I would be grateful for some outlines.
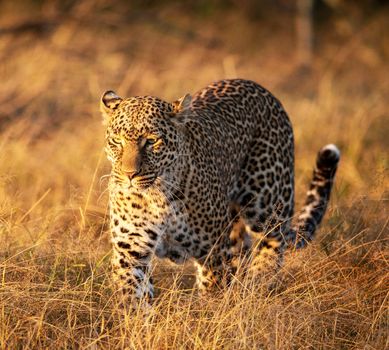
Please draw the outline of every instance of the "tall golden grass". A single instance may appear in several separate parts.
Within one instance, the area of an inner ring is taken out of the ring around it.
[[[178,5],[153,8],[120,8],[123,3],[116,1],[111,8],[102,2],[80,1],[65,17],[49,2],[28,7],[6,2],[1,6],[0,25],[8,29],[0,32],[0,348],[6,349],[72,348],[103,349],[389,349],[388,330],[388,170],[389,131],[387,111],[388,82],[387,11],[355,22],[340,18],[331,23],[332,32],[323,24],[318,31],[316,53],[310,76],[296,73],[292,17],[287,13],[276,14],[281,18],[250,21],[236,8],[215,9],[212,15],[191,13]],[[195,91],[213,80],[234,76],[245,77],[262,83],[279,97],[290,114],[295,129],[297,206],[302,202],[317,150],[326,143],[333,142],[341,147],[342,157],[330,206],[314,243],[304,251],[289,253],[280,275],[281,286],[271,294],[255,279],[238,275],[231,288],[201,298],[193,288],[194,274],[190,264],[178,267],[158,260],[154,272],[158,293],[152,309],[124,314],[115,300],[111,282],[106,183],[109,166],[103,153],[104,133],[98,109],[98,101],[102,91],[113,88],[122,95],[151,94],[170,100]],[[17,30],[19,24],[32,19],[36,20],[29,30]]]

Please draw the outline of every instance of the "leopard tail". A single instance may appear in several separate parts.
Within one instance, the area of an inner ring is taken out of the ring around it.
[[[318,153],[316,162],[316,166],[313,172],[313,177],[310,184],[305,203],[298,215],[295,223],[292,228],[294,240],[293,246],[297,249],[305,247],[313,238],[316,230],[323,218],[329,201],[330,195],[334,180],[335,175],[340,158],[340,151],[334,144],[328,144],[321,149]]]

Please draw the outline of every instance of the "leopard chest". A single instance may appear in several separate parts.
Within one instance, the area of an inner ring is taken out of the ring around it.
[[[166,232],[171,230],[172,227],[177,227],[183,220],[183,211],[180,205],[180,208],[173,202],[162,196],[159,191],[149,192],[150,193],[141,194],[134,192],[125,193],[121,192],[111,194],[110,199],[110,226],[113,237],[143,234],[144,230],[153,230],[160,236]]]

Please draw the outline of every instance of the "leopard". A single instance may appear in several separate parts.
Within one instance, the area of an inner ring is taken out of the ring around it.
[[[282,104],[272,93],[254,81],[243,79],[225,79],[211,84],[192,95],[187,94],[172,103],[153,96],[119,97],[114,91],[108,90],[101,97],[100,108],[106,128],[105,139],[105,153],[113,166],[108,183],[113,276],[118,290],[127,301],[153,300],[155,292],[152,277],[153,262],[164,257],[180,265],[190,260],[197,266],[196,284],[201,294],[227,286],[235,272],[238,260],[249,255],[249,270],[273,274],[282,266],[285,251],[289,248],[297,249],[305,247],[313,238],[327,208],[340,156],[339,148],[331,143],[319,150],[305,202],[298,214],[294,215],[294,136],[291,122]]]

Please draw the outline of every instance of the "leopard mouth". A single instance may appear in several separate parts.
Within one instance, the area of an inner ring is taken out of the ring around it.
[[[131,181],[131,185],[135,187],[135,188],[139,188],[143,189],[148,187],[152,185],[156,179],[157,177],[157,175],[153,173],[148,173],[150,174],[146,174],[134,177]]]

